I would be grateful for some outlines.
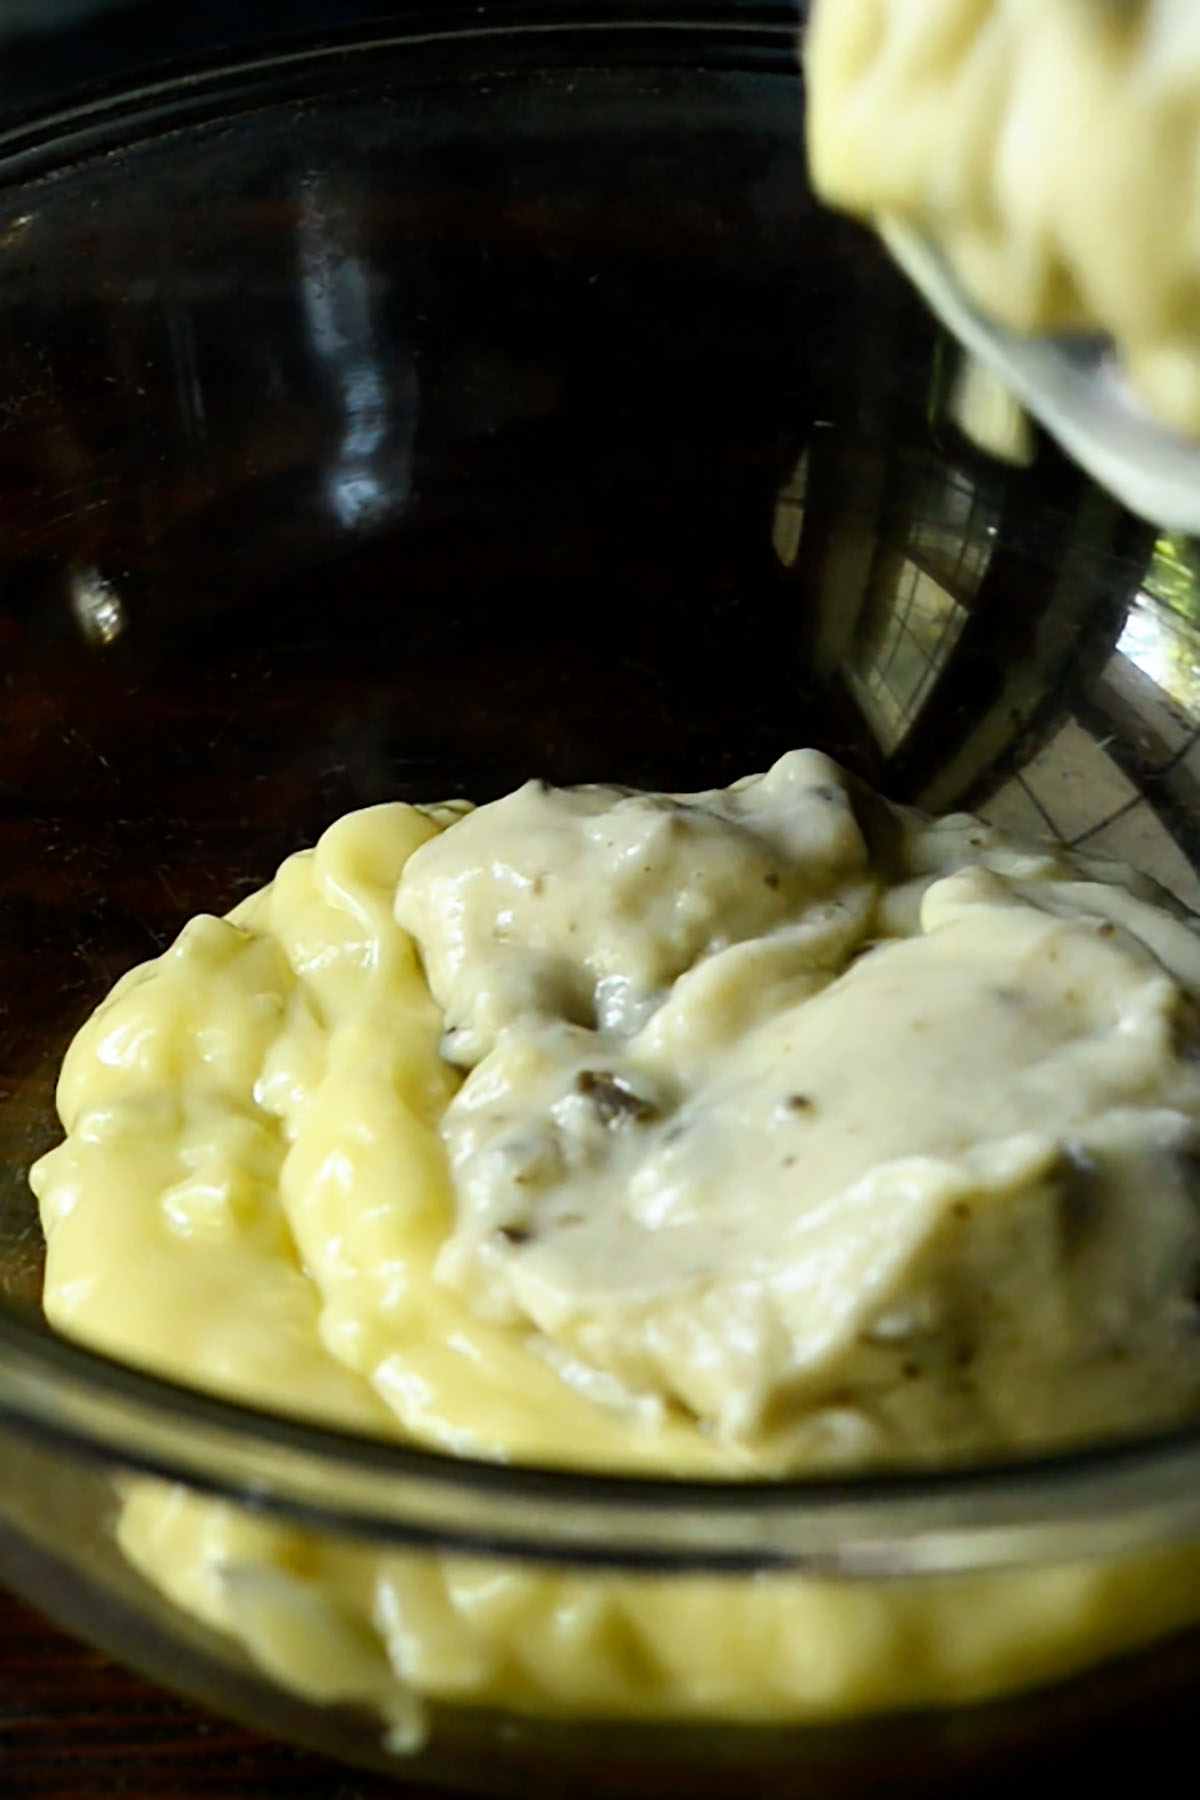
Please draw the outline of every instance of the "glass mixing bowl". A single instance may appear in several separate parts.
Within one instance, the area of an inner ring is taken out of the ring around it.
[[[245,1410],[115,1366],[51,1336],[39,1319],[40,1239],[25,1171],[56,1136],[52,1081],[70,1034],[125,967],[164,948],[190,912],[227,908],[344,810],[386,798],[497,794],[530,774],[687,787],[730,780],[799,743],[817,743],[900,801],[979,808],[1009,827],[1113,852],[1192,903],[1200,897],[1200,593],[1192,547],[1138,525],[1038,438],[1012,461],[988,459],[958,429],[961,360],[868,234],[821,211],[806,186],[794,21],[790,7],[694,8],[658,22],[583,10],[429,17],[365,38],[290,45],[101,97],[0,138],[0,1455],[0,1574],[54,1617],[159,1679],[268,1729],[353,1760],[494,1792],[556,1791],[835,1794],[996,1791],[1023,1768],[1107,1771],[1137,1743],[1186,1743],[1200,1632],[1023,1699],[843,1727],[625,1726],[436,1708],[425,1743],[389,1754],[367,1716],[300,1700],[142,1583],[116,1551],[110,1526],[122,1483],[149,1473],[356,1546],[483,1554],[503,1564],[633,1569],[647,1582],[704,1570],[746,1584],[790,1567],[848,1583],[1089,1559],[1200,1536],[1200,1436],[1192,1432],[1011,1467],[912,1478],[743,1486],[653,1483],[474,1465]]]

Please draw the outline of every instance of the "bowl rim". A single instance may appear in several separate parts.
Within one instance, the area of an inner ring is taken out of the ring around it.
[[[0,193],[10,181],[32,179],[149,135],[156,135],[260,103],[267,82],[272,100],[286,97],[287,86],[321,72],[335,75],[347,56],[401,50],[416,59],[503,46],[513,56],[525,51],[526,66],[541,59],[561,68],[563,50],[598,45],[610,56],[620,45],[626,53],[626,66],[672,52],[675,61],[685,43],[706,68],[764,66],[802,79],[797,48],[811,0],[491,0],[472,5],[462,0],[401,0],[388,21],[306,33],[247,46],[235,53],[211,52],[85,87],[68,104],[8,115],[0,126]]]
[[[541,1561],[665,1571],[745,1572],[788,1568],[856,1580],[971,1572],[1123,1556],[1200,1536],[1200,1431],[1179,1429],[1060,1452],[914,1471],[757,1478],[652,1477],[463,1457],[251,1405],[175,1383],[54,1335],[47,1327],[0,1308],[0,1416],[36,1440],[91,1464],[183,1483],[200,1492],[347,1538]]]
[[[1170,1541],[1200,1538],[1200,1428],[1175,1430],[1059,1452],[954,1467],[842,1477],[674,1479],[482,1461],[240,1404],[131,1367],[55,1335],[41,1322],[0,1303],[0,1420],[61,1452],[104,1467],[185,1483],[198,1491],[346,1537],[574,1564],[681,1571],[735,1572],[787,1568],[850,1579],[942,1574],[1125,1555]],[[709,52],[750,69],[766,65],[799,82],[796,6],[772,0],[737,10],[700,0],[672,12],[663,2],[643,16],[614,11],[613,0],[565,6],[534,1],[498,20],[479,7],[411,11],[413,22],[247,52],[105,89],[73,106],[0,129],[0,190],[103,153],[118,141],[167,133],[278,96],[278,81],[344,70],[349,52],[544,49],[583,36],[610,65],[621,47],[694,59]]]

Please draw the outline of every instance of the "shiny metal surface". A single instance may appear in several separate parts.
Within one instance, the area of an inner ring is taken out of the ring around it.
[[[1200,444],[1156,422],[1138,401],[1124,377],[1113,344],[1101,335],[1026,335],[1001,326],[969,301],[941,250],[902,222],[893,220],[880,227],[889,249],[939,318],[967,349],[1001,378],[1009,393],[1032,413],[1072,459],[1127,507],[1147,521],[1188,534],[1200,530]]]

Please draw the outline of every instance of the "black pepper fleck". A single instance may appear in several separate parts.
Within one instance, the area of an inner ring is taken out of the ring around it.
[[[597,1117],[606,1125],[629,1123],[642,1123],[658,1116],[659,1109],[654,1103],[637,1093],[618,1077],[607,1071],[583,1070],[576,1077],[576,1090],[590,1100]]]

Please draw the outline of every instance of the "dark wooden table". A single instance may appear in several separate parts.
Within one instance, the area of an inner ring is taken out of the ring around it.
[[[206,1800],[393,1800],[433,1800],[428,1792],[342,1769],[322,1759],[272,1743],[155,1690],[100,1655],[67,1638],[0,1589],[0,1792],[6,1800]]]

